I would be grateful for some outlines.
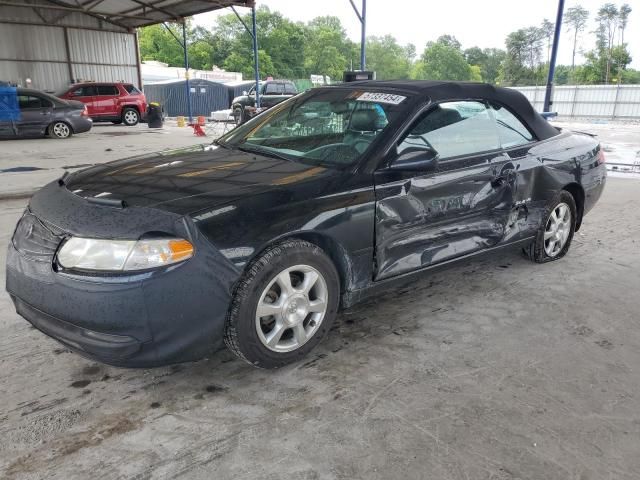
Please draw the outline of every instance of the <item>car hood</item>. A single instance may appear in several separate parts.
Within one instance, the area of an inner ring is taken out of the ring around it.
[[[213,145],[202,145],[194,147],[153,153],[99,165],[75,173],[65,179],[66,188],[77,196],[125,202],[127,206],[153,207],[181,214],[192,213],[208,207],[220,205],[270,190],[295,188],[298,184],[315,180],[319,177],[335,175],[337,171],[315,166],[233,150]]]

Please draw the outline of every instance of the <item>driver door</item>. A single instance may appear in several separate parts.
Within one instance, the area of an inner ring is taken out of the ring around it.
[[[438,104],[418,118],[396,145],[391,164],[375,172],[376,218],[376,256],[375,279],[382,279],[433,265],[494,246],[503,239],[513,203],[513,194],[516,183],[516,172],[508,157],[502,151],[493,117],[485,103],[478,101],[457,101]],[[415,157],[421,147],[437,160],[429,162],[422,170]]]

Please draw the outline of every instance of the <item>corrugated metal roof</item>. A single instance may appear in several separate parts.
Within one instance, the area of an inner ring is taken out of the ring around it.
[[[255,6],[255,0],[106,0],[90,2],[73,2],[69,0],[36,0],[32,1],[20,0],[2,1],[0,6],[20,8],[24,10],[26,15],[32,15],[34,11],[50,11],[67,12],[71,14],[78,14],[107,22],[120,27],[130,29],[170,21],[179,21],[186,17],[231,6],[251,7]]]

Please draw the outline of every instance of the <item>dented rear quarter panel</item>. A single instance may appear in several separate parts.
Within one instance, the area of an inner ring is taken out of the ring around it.
[[[583,213],[588,211],[600,195],[607,172],[597,161],[599,145],[592,137],[566,132],[546,140],[518,147],[460,159],[445,161],[433,172],[421,174],[383,170],[376,173],[376,236],[374,277],[377,281],[431,267],[440,263],[503,245],[507,245],[532,239],[541,223],[546,207],[560,189],[576,187],[583,190],[585,202],[578,201],[578,227]]]

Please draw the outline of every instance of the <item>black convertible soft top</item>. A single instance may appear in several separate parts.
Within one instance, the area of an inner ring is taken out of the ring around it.
[[[338,87],[346,88],[369,89],[373,91],[382,91],[394,93],[428,97],[431,101],[437,102],[446,100],[483,99],[505,105],[517,116],[528,125],[539,140],[543,140],[558,135],[559,131],[545,120],[533,107],[526,97],[521,93],[513,89],[493,86],[485,83],[471,82],[438,81],[418,80],[392,80],[390,81],[362,81],[339,84]]]

